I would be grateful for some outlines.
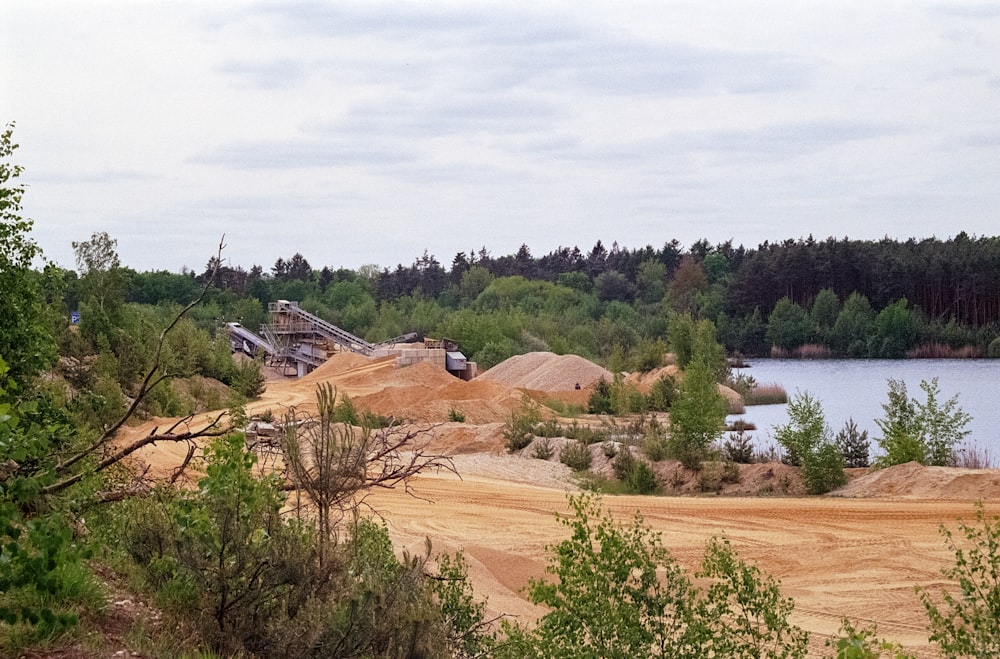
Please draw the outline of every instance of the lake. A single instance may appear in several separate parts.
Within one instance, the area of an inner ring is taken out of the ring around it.
[[[973,417],[966,429],[971,431],[964,444],[988,450],[995,467],[1000,465],[1000,360],[803,360],[757,359],[746,369],[734,369],[734,373],[751,374],[758,384],[776,383],[784,387],[791,399],[797,391],[807,391],[821,402],[827,423],[835,434],[841,430],[848,419],[853,418],[860,430],[868,430],[873,455],[881,453],[874,439],[882,435],[874,419],[884,417],[882,406],[888,399],[888,379],[902,380],[906,385],[909,396],[923,402],[927,397],[919,385],[922,380],[938,379],[941,404],[958,394],[958,405]],[[787,405],[747,406],[745,414],[727,417],[729,421],[741,418],[756,425],[755,444],[762,447],[773,443],[773,426],[788,423]]]

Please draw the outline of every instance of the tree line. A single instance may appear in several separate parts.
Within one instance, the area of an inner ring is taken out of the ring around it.
[[[897,358],[909,356],[1000,356],[1000,237],[971,237],[962,233],[951,239],[896,240],[800,239],[748,248],[699,241],[685,249],[675,239],[658,248],[629,249],[597,243],[590,251],[564,247],[535,258],[525,244],[514,255],[494,256],[484,249],[456,254],[448,269],[426,251],[409,265],[315,268],[300,254],[278,259],[272,268],[232,266],[213,258],[202,273],[138,272],[120,264],[108,252],[101,268],[80,260],[77,271],[52,268],[48,298],[58,298],[63,316],[80,309],[85,320],[113,296],[125,304],[183,304],[204,283],[211,283],[205,304],[193,317],[208,332],[224,320],[237,321],[254,330],[267,319],[267,303],[279,299],[297,300],[305,309],[373,342],[412,331],[456,339],[469,356],[486,368],[522,351],[541,350],[578,354],[611,366],[640,366],[675,314],[713,321],[728,352],[749,356],[784,355]],[[108,234],[98,233],[80,244],[114,241]]]

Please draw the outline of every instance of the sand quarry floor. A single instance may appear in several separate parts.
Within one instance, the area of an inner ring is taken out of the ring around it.
[[[582,402],[602,369],[588,362],[538,353],[523,360],[520,368],[463,383],[426,363],[400,369],[390,360],[376,361],[350,354],[340,355],[301,380],[272,379],[264,396],[248,406],[251,413],[269,410],[278,417],[291,405],[307,411],[312,407],[317,384],[330,383],[364,409],[409,420],[430,430],[421,436],[429,450],[450,455],[460,476],[445,471],[423,474],[413,482],[416,497],[397,490],[378,493],[367,500],[385,520],[399,548],[419,552],[430,537],[434,552],[465,551],[476,596],[488,598],[488,611],[529,622],[545,611],[526,600],[524,590],[529,578],[544,578],[549,546],[569,535],[555,514],[567,512],[567,493],[579,491],[568,469],[559,463],[505,453],[500,432],[503,419],[528,395]],[[857,472],[848,487],[832,496],[606,496],[603,504],[624,522],[638,510],[682,565],[697,570],[706,541],[713,536],[727,536],[740,555],[781,580],[783,595],[795,598],[794,622],[813,633],[814,651],[823,652],[823,635],[836,633],[842,617],[877,623],[881,635],[901,643],[920,656],[937,656],[927,642],[926,615],[913,587],[919,585],[938,591],[945,582],[940,571],[955,562],[940,532],[941,524],[957,530],[957,519],[973,520],[975,500],[984,500],[988,515],[1000,513],[1000,470],[960,470],[905,465],[873,473]],[[166,473],[184,457],[184,447],[159,444],[141,455],[154,472]],[[751,465],[747,482],[779,476],[784,465]],[[128,431],[123,440],[147,434],[155,426],[164,427],[166,420],[156,419]],[[446,422],[451,409],[467,415],[464,423]],[[518,389],[518,381],[533,385]]]

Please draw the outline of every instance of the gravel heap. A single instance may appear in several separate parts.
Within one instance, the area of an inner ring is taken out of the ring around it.
[[[587,388],[603,377],[610,382],[613,378],[612,373],[600,366],[577,355],[559,355],[549,352],[532,352],[512,357],[484,372],[477,378],[496,382],[512,387],[542,391],[562,391],[575,389],[577,384],[582,388]]]

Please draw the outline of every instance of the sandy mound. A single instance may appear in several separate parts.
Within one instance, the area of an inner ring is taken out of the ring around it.
[[[397,370],[389,379],[382,378],[388,384],[380,391],[352,399],[358,407],[382,415],[422,422],[438,422],[447,420],[453,410],[464,415],[467,422],[473,424],[493,423],[505,420],[511,412],[521,406],[523,394],[515,389],[496,382],[474,380],[466,381],[456,379],[438,367],[425,363]]]
[[[575,390],[577,383],[582,387],[589,387],[603,377],[610,382],[614,377],[609,371],[577,355],[556,355],[550,352],[532,352],[512,357],[481,374],[478,379],[490,380],[512,387],[545,391]]]
[[[985,499],[1000,499],[1000,470],[979,470],[944,467],[923,466],[915,462],[870,472],[852,481],[848,485],[832,494],[832,496],[859,498],[877,497],[884,498],[946,499],[966,500]]]
[[[330,357],[327,361],[298,381],[301,382],[319,382],[343,375],[348,372],[368,366],[383,360],[373,360],[363,355],[350,352],[341,352]]]
[[[651,390],[652,386],[659,380],[665,377],[671,377],[678,378],[679,374],[679,368],[675,365],[670,365],[657,368],[647,372],[637,372],[631,373],[625,378],[625,382],[633,385],[642,392],[648,394]]]

